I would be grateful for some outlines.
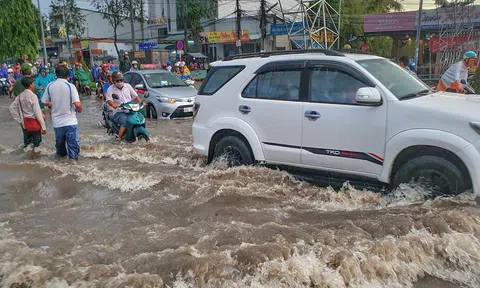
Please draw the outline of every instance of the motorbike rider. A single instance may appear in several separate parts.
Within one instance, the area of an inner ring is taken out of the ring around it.
[[[136,71],[140,70],[138,68],[138,62],[136,61],[132,61],[132,66],[130,70],[131,71]]]
[[[170,72],[171,72],[172,68],[172,64],[171,61],[169,61],[167,62],[167,66],[166,70]]]
[[[478,61],[478,58],[476,53],[472,51],[467,51],[463,56],[463,60],[458,62],[454,64],[444,73],[439,82],[436,88],[436,91],[444,91],[451,90],[457,93],[464,93],[465,90],[461,81],[463,80],[467,81],[468,76],[469,68],[476,66]]]
[[[108,82],[108,75],[109,69],[108,64],[103,63],[101,66],[102,71],[101,72],[99,75],[99,80],[97,84],[97,97],[101,98],[103,94],[103,87],[106,82]],[[106,92],[105,90],[104,92]]]
[[[7,66],[8,65],[4,64],[1,66],[0,73],[0,78],[4,78],[7,79],[8,77]]]
[[[142,102],[138,95],[129,83],[124,83],[124,78],[123,73],[117,71],[112,74],[112,78],[114,85],[110,86],[106,94],[106,99],[109,106],[116,110],[112,111],[113,115],[113,121],[121,126],[118,137],[121,142],[126,131],[128,111],[118,110],[121,105],[128,102],[135,101],[138,103],[142,103]],[[113,94],[118,95],[118,99],[113,99]]]
[[[47,87],[50,83],[55,81],[55,79],[46,73],[46,68],[40,68],[39,73],[40,73],[36,78],[34,84],[35,84],[35,88],[37,91],[37,95],[39,99],[40,108],[43,110],[44,106],[41,100],[42,100],[43,95]]]

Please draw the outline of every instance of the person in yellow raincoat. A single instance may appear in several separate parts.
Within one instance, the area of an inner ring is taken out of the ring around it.
[[[449,68],[443,75],[437,86],[436,91],[454,91],[457,93],[464,93],[464,89],[461,80],[467,81],[469,70],[472,67],[476,66],[478,63],[478,58],[476,53],[472,51],[468,51],[463,55],[463,60],[456,63]]]

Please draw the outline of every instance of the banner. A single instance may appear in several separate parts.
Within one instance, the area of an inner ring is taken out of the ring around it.
[[[383,14],[365,15],[364,20],[364,33],[380,32],[403,31],[411,31],[415,30],[415,21],[417,12],[413,11],[409,12],[389,13]]]
[[[149,42],[151,43],[140,43],[139,45],[139,49],[140,51],[144,51],[153,50],[158,48],[158,43],[154,42]]]
[[[443,50],[451,50],[466,51],[470,50],[477,51],[480,49],[480,37],[460,37],[448,38],[430,37],[430,44],[431,54],[435,54]]]
[[[466,5],[468,6],[453,8],[444,8],[432,10],[426,10],[422,12],[421,21],[421,28],[428,30],[453,27],[460,25],[468,26],[475,25],[480,25],[480,6],[470,6]],[[418,16],[417,14],[414,27],[416,29],[416,24],[418,20]]]
[[[226,31],[224,32],[208,32],[207,37],[208,37],[208,41],[210,44],[215,43],[235,43],[237,39],[237,32],[235,31]],[[243,30],[242,33],[241,41],[244,42],[249,42],[250,40],[248,30]]]
[[[283,35],[294,34],[298,32],[300,32],[304,29],[303,24],[303,22],[296,22],[292,23],[287,23],[287,25],[283,24],[274,24],[270,25],[270,35],[273,36],[279,36]]]
[[[66,25],[61,24],[63,25],[59,25],[58,30],[58,37],[62,39],[67,37],[67,32],[65,26]]]

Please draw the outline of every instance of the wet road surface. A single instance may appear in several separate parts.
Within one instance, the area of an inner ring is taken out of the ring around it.
[[[347,185],[339,192],[295,180],[288,173],[263,167],[244,167],[228,169],[221,163],[206,166],[206,159],[192,149],[191,121],[148,121],[147,128],[153,137],[151,142],[139,144],[118,143],[95,124],[100,118],[100,103],[93,98],[83,98],[84,113],[79,116],[82,153],[78,163],[55,159],[53,132],[50,119],[47,120],[48,134],[37,154],[21,148],[21,132],[8,113],[9,100],[4,97],[0,99],[0,120],[3,124],[0,145],[0,286],[6,287],[340,287],[480,287],[480,210],[475,197],[468,193],[452,198],[424,199],[425,191],[406,186],[389,195],[357,190]]]

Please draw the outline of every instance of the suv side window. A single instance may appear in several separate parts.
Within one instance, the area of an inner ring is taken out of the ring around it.
[[[260,74],[255,77],[245,89],[242,94],[242,97],[249,98],[270,99],[275,100],[294,101],[298,101],[300,96],[301,70],[280,70],[276,71],[271,71]]]
[[[141,76],[140,75],[136,73],[131,73],[133,74],[132,76],[131,85],[134,89],[135,87],[135,86],[139,84],[143,84],[143,80]]]
[[[125,79],[125,83],[131,84],[132,77],[133,73],[128,73],[124,75]]]
[[[324,67],[316,67],[311,69],[310,78],[310,102],[321,103],[339,104],[356,105],[355,97],[358,89],[364,87],[370,86],[366,84],[340,69],[326,66]]]
[[[213,95],[246,67],[244,66],[224,66],[220,67],[213,67],[207,76],[198,93],[198,95]]]

